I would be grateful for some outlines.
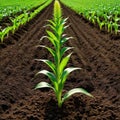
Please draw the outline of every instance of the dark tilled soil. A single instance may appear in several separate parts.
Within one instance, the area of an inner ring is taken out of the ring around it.
[[[82,87],[89,91],[96,98],[90,98],[84,95],[78,94],[74,95],[64,103],[62,108],[60,110],[57,106],[57,102],[54,94],[52,90],[47,89],[37,90],[33,90],[36,84],[41,81],[49,81],[48,78],[42,75],[33,80],[32,79],[36,73],[40,70],[49,68],[46,65],[40,62],[35,61],[34,59],[39,58],[48,59],[52,59],[52,58],[48,51],[42,48],[35,47],[40,44],[50,46],[52,45],[47,40],[39,41],[42,36],[46,34],[45,30],[46,28],[42,27],[47,24],[46,20],[52,18],[53,3],[44,10],[35,18],[25,26],[20,28],[15,34],[6,39],[6,45],[1,45],[0,50],[0,120],[120,120],[120,56],[120,39],[115,40],[107,34],[102,33],[96,28],[91,26],[87,23],[78,15],[74,12],[62,5],[63,11],[63,17],[69,17],[68,23],[70,26],[65,32],[70,36],[75,37],[67,43],[66,46],[74,46],[74,52],[68,65],[69,66],[75,66],[83,68],[81,71],[75,71],[69,76],[67,81],[65,85],[64,92],[72,88],[77,87]]]

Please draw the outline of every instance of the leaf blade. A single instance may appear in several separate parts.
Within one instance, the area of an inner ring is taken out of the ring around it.
[[[39,74],[43,74],[47,76],[51,81],[53,84],[57,82],[55,75],[53,73],[46,70],[43,70],[39,71],[39,72],[35,74],[35,77],[39,75]]]
[[[61,56],[62,59],[63,54],[67,51],[74,48],[75,47],[63,47],[60,52]]]
[[[58,42],[57,38],[51,31],[47,30],[46,31],[50,38],[51,38],[55,41]]]
[[[72,53],[70,53],[70,54],[63,58],[60,64],[60,72],[61,74],[63,70],[67,64],[69,60]]]
[[[44,88],[52,88],[55,92],[55,90],[49,83],[45,82],[42,82],[38,83],[35,87],[35,89]]]
[[[66,80],[68,75],[72,72],[76,70],[80,70],[82,68],[69,67],[70,68],[66,68],[63,72],[61,76],[61,80],[62,84],[64,84]]]
[[[81,93],[86,95],[90,97],[93,97],[91,94],[84,89],[82,88],[75,88],[73,89],[72,89],[65,94],[62,99],[62,103],[63,102],[71,96],[76,93]]]
[[[35,59],[35,60],[44,62],[46,64],[51,68],[54,73],[55,73],[55,65],[53,64],[54,63],[49,60],[43,59]]]
[[[55,51],[51,48],[43,45],[39,45],[36,47],[40,47],[45,48],[51,53],[54,58],[55,55]]]

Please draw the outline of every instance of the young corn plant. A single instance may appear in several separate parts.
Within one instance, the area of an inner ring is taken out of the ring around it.
[[[8,27],[4,29],[0,32],[0,42],[3,43],[5,37],[8,37],[9,33],[12,29],[12,27],[8,26],[10,27]]]
[[[50,80],[52,84],[50,84],[46,82],[41,82],[36,85],[35,89],[44,88],[51,88],[55,93],[58,103],[58,107],[62,107],[63,102],[67,99],[72,95],[75,93],[82,93],[91,97],[93,97],[92,95],[85,90],[81,88],[76,88],[72,89],[63,95],[62,94],[62,90],[63,92],[64,85],[68,76],[72,71],[82,69],[80,68],[75,68],[73,67],[65,68],[68,62],[69,62],[70,56],[73,54],[71,53],[63,58],[64,53],[70,49],[74,48],[72,47],[65,47],[63,46],[65,42],[67,42],[71,37],[69,38],[64,35],[64,30],[69,26],[65,26],[65,24],[67,20],[67,18],[65,19],[62,18],[62,13],[60,4],[58,0],[55,0],[54,5],[54,9],[53,18],[52,20],[48,20],[49,22],[48,26],[52,29],[52,32],[48,30],[45,32],[47,32],[47,36],[44,36],[40,39],[46,38],[53,44],[54,48],[54,49],[51,48],[46,46],[40,45],[40,47],[44,47],[45,48],[50,52],[54,59],[54,62],[51,61],[46,59],[37,59],[37,61],[41,61],[48,65],[51,69],[52,72],[51,72],[47,70],[42,70],[38,72],[35,76],[35,77],[40,74],[43,74],[47,76]]]
[[[111,21],[109,22],[108,23],[108,27],[107,28],[109,33],[110,31],[112,34],[112,21]]]
[[[105,25],[104,21],[101,22],[99,17],[97,17],[97,22],[99,26],[99,28],[101,31],[104,25]]]

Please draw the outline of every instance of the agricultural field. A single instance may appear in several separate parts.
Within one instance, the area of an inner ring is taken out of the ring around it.
[[[120,0],[90,0],[92,1],[84,0],[60,0],[62,11],[60,11],[59,5],[55,5],[54,0],[32,0],[34,1],[26,0],[8,0],[0,0],[0,120],[119,120],[120,118],[120,45]],[[57,78],[58,82],[55,82]],[[61,82],[62,79],[65,82]],[[68,76],[71,71],[72,73]]]
[[[12,17],[10,16],[14,17],[18,15],[19,12],[19,14],[29,10],[35,7],[37,7],[41,4],[45,2],[45,0],[39,0],[41,1],[33,0],[35,1],[25,0],[20,0],[22,1],[16,0],[10,0],[10,2],[7,2],[7,0],[0,0],[0,20],[1,22],[3,18],[8,17]]]
[[[95,26],[97,26],[100,30],[104,30],[106,32],[117,35],[118,33],[120,36],[120,0],[117,1],[113,0],[90,0],[92,1],[86,0],[79,0],[81,1],[75,0],[70,1],[68,0],[61,0],[64,4],[68,6],[72,9],[76,11],[78,14],[82,15],[83,18],[87,20]]]
[[[36,1],[30,2],[30,0],[20,1],[22,2],[14,1],[16,2],[12,1],[11,0],[11,4],[9,6],[6,1],[7,0],[3,0],[2,2],[1,0],[0,13],[0,42],[3,43],[3,39],[4,41],[5,37],[8,37],[10,33],[14,34],[16,30],[18,30],[19,27],[26,24],[28,22],[36,16],[42,9],[48,5],[51,0],[47,1],[42,0],[40,1]]]

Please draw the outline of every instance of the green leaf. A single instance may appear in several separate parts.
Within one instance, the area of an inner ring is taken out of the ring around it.
[[[63,24],[60,24],[57,32],[60,37],[61,35],[62,34],[64,29],[63,28]]]
[[[80,70],[82,68],[68,67],[70,68],[66,68],[63,72],[61,76],[61,77],[62,82],[61,80],[62,84],[64,84],[66,80],[68,75],[72,72],[76,70]]]
[[[63,54],[67,51],[74,48],[75,47],[63,47],[60,52],[61,56],[62,59]]]
[[[40,41],[41,41],[46,38],[55,46],[55,42],[54,39],[48,36],[44,36],[42,37],[41,37]]]
[[[67,18],[63,19],[62,24],[65,24],[68,19],[68,16]]]
[[[55,66],[56,65],[52,64],[54,63],[49,60],[43,59],[35,59],[35,60],[44,62],[45,63],[51,68],[54,73],[55,73],[55,69],[56,71]]]
[[[61,74],[63,70],[67,64],[69,60],[72,53],[70,53],[70,54],[63,58],[60,64],[60,72]]]
[[[49,83],[45,82],[41,82],[37,84],[35,88],[35,89],[46,88],[52,88],[55,92],[55,90]]]
[[[40,38],[40,42],[41,41],[46,38],[48,38],[48,36],[43,36]]]
[[[61,18],[62,14],[61,8],[60,4],[58,0],[55,0],[54,5],[54,13],[53,11],[54,19],[56,19]]]
[[[51,23],[53,27],[54,26],[55,28],[56,24],[55,22],[51,20],[46,20]]]
[[[49,47],[47,47],[43,45],[39,45],[36,47],[42,47],[47,49],[52,55],[53,56],[55,56],[55,51]]]
[[[71,25],[66,25],[65,27],[64,25],[64,30],[70,26]]]
[[[62,38],[60,42],[61,42],[61,46],[67,41],[73,38],[74,37],[69,37],[65,38]]]
[[[49,40],[51,37],[54,41],[58,42],[58,40],[56,36],[50,31],[46,30],[48,31],[46,31],[49,36]]]
[[[50,24],[48,24],[43,27],[49,27],[54,31],[55,31],[55,27]]]
[[[91,97],[94,97],[92,95],[82,88],[75,88],[69,91],[63,96],[62,101],[63,102],[71,96],[76,93],[81,93]]]
[[[42,70],[40,71],[37,73],[36,73],[35,77],[39,75],[39,74],[43,74],[47,76],[48,76],[48,77],[54,85],[55,82],[57,82],[55,75],[53,73],[46,70]]]

